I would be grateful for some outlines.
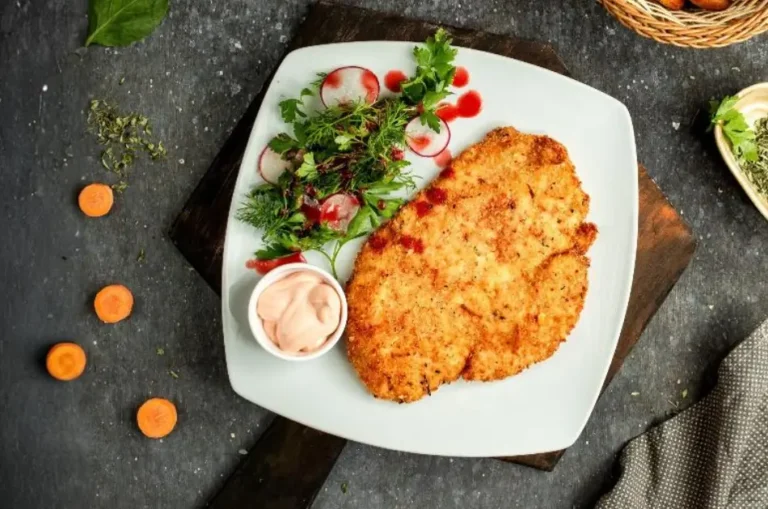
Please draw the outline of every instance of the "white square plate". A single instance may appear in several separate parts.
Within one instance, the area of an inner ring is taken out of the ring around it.
[[[574,442],[582,430],[600,392],[623,323],[634,267],[638,217],[637,161],[631,119],[624,105],[603,93],[561,75],[519,61],[461,47],[455,64],[467,67],[472,78],[468,86],[456,92],[473,89],[482,95],[485,107],[478,117],[453,122],[450,148],[455,155],[496,127],[512,126],[524,132],[549,135],[566,146],[592,203],[588,219],[599,227],[599,236],[590,250],[589,289],[583,312],[575,329],[553,357],[513,377],[495,383],[456,382],[415,403],[401,405],[372,398],[347,360],[343,343],[322,358],[306,363],[289,363],[269,355],[256,343],[249,330],[246,307],[258,276],[244,265],[261,245],[259,232],[233,218],[248,190],[262,181],[257,172],[257,157],[272,136],[288,128],[280,118],[278,103],[285,97],[295,97],[319,73],[349,64],[370,68],[382,81],[386,72],[395,68],[411,74],[415,67],[411,53],[414,42],[358,42],[309,47],[292,52],[283,61],[267,91],[248,143],[236,185],[225,240],[222,291],[223,328],[229,377],[234,390],[243,397],[282,416],[332,434],[381,447],[426,454],[466,456],[505,456],[537,453],[565,448]],[[438,173],[433,160],[409,154],[413,173],[423,176],[422,187]],[[338,261],[340,279],[348,278],[360,241],[347,244]],[[308,262],[328,268],[321,256],[309,253]]]

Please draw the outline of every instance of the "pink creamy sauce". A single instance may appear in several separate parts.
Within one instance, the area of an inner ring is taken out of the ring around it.
[[[320,348],[339,327],[341,316],[341,299],[333,287],[326,283],[322,277],[310,271],[297,271],[275,282],[264,290],[257,301],[257,312],[262,321],[266,334],[275,345],[286,353],[297,354],[312,352]]]

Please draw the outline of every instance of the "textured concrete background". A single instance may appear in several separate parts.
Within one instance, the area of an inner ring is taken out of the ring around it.
[[[119,51],[97,47],[77,52],[87,32],[86,1],[3,0],[0,7],[0,353],[0,508],[199,508],[213,495],[272,416],[239,398],[229,389],[224,362],[217,297],[189,267],[164,234],[233,126],[280,57],[308,8],[304,0],[173,0],[169,17],[147,41]],[[768,226],[747,199],[715,152],[687,128],[701,102],[768,78],[768,38],[721,50],[695,51],[662,46],[628,32],[594,3],[583,0],[539,1],[449,1],[364,0],[359,5],[430,20],[551,42],[576,78],[625,101],[634,119],[640,160],[691,225],[700,240],[697,256],[596,408],[581,438],[551,474],[492,460],[422,457],[349,444],[315,504],[315,508],[496,507],[587,508],[611,484],[621,446],[658,420],[696,400],[710,383],[715,363],[767,315]],[[137,164],[127,191],[118,198],[114,213],[102,220],[85,220],[75,206],[76,194],[85,181],[109,179],[97,161],[98,147],[85,132],[84,108],[91,97],[112,97],[125,107],[147,113],[170,150],[166,164]],[[162,442],[142,439],[133,422],[136,405],[154,393],[177,401],[181,421],[176,431]],[[73,338],[85,346],[90,359],[86,376],[73,384],[54,383],[43,371],[42,357],[52,342]],[[100,286],[117,280],[134,289],[138,301],[132,319],[115,326],[102,326],[90,310],[91,299]],[[140,248],[146,251],[145,263],[135,261]]]

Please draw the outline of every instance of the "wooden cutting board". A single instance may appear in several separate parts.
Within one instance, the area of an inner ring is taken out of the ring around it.
[[[308,508],[347,441],[312,429],[277,416],[211,504],[214,509],[230,508],[236,504],[245,507]],[[689,229],[641,166],[639,173],[640,210],[637,255],[632,291],[622,333],[605,384],[610,382],[646,326],[688,264],[695,248],[695,241]],[[255,98],[176,219],[170,231],[170,238],[213,289],[220,294],[223,246],[228,213],[239,168],[250,133],[264,94],[263,90]],[[289,50],[324,43],[367,40],[404,40],[420,42],[437,30],[435,24],[376,13],[372,11],[320,2],[313,7],[290,45]],[[456,45],[487,51],[524,61],[563,74],[569,73],[550,45],[503,36],[450,27]],[[552,470],[564,451],[554,451],[549,453],[503,459],[545,470]]]

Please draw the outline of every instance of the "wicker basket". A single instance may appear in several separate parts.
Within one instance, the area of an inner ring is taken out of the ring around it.
[[[704,48],[721,47],[744,41],[753,36],[768,30],[768,0],[735,0],[732,6],[721,12],[710,12],[699,10],[670,11],[653,0],[597,0],[624,25],[642,35],[663,43],[684,47]]]

